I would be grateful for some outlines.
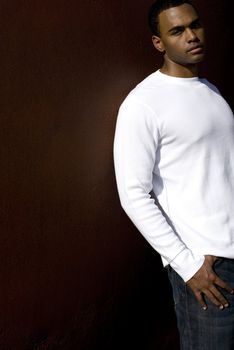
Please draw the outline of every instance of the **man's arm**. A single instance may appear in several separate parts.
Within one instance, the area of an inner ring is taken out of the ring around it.
[[[160,133],[157,121],[157,117],[151,109],[143,103],[131,95],[125,101],[122,105],[119,112],[116,129],[114,145],[114,159],[117,184],[121,203],[123,208],[129,217],[146,239],[159,254],[164,257],[172,267],[186,282],[197,272],[204,262],[204,256],[195,256],[191,250],[187,248],[173,229],[168,223],[163,214],[151,196],[153,173],[155,165],[157,149],[160,141]]]

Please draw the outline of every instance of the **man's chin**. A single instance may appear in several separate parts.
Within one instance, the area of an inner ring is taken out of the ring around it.
[[[192,64],[196,64],[204,61],[205,59],[205,54],[202,54],[198,55],[196,57],[194,56],[190,63]]]

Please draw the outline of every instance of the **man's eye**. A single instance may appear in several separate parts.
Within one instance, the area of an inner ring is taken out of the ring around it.
[[[178,35],[182,33],[182,30],[175,30],[177,31],[173,31],[172,34],[173,35]]]
[[[193,29],[201,28],[202,26],[201,22],[199,21],[198,21],[194,23],[193,24],[191,27]]]

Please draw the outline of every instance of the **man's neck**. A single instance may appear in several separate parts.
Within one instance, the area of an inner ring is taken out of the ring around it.
[[[159,70],[163,73],[171,76],[183,78],[190,78],[198,76],[198,69],[197,65],[190,65],[184,66],[177,64],[173,62],[168,63],[167,61],[164,61],[164,63],[161,69]]]

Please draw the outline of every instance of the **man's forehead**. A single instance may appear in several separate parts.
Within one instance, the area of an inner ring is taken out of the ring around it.
[[[160,25],[168,27],[184,25],[188,25],[193,21],[198,18],[198,15],[196,11],[192,5],[188,4],[184,4],[164,10],[160,13],[159,18]]]

